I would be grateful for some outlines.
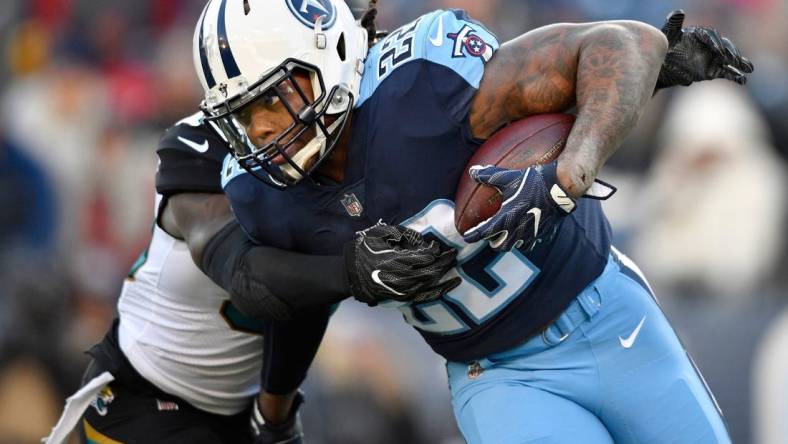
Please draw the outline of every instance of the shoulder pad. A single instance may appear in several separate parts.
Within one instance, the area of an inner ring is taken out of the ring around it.
[[[166,131],[160,140],[157,152],[159,162],[156,180],[156,188],[159,193],[166,196],[181,192],[221,192],[220,176],[222,160],[229,153],[224,141],[210,123],[202,120],[202,113],[197,113],[178,122]]]
[[[394,31],[370,49],[365,65],[358,107],[371,96],[382,82],[400,67],[411,62],[425,61],[444,66],[462,78],[473,88],[478,88],[484,71],[484,67],[499,47],[498,39],[482,25],[468,17],[463,10],[438,10],[424,15]]]
[[[452,9],[445,11],[439,11],[431,17],[431,21],[425,24],[425,37],[423,43],[424,53],[423,57],[428,60],[448,67],[460,75],[473,87],[478,88],[484,69],[484,65],[489,61],[500,46],[497,37],[483,25],[469,17],[465,11],[457,9]]]
[[[157,152],[160,153],[164,150],[176,150],[189,157],[202,158],[209,158],[220,163],[229,151],[225,142],[211,124],[203,119],[203,113],[199,112],[181,120],[166,130],[159,142]]]

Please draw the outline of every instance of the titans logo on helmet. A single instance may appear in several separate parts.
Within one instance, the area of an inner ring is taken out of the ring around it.
[[[330,0],[285,0],[288,7],[293,14],[298,20],[309,28],[313,28],[318,18],[323,16],[322,26],[324,30],[331,28],[335,21],[336,17],[335,9]]]

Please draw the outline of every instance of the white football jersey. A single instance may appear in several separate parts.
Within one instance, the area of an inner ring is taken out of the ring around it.
[[[248,406],[250,397],[259,393],[263,346],[262,335],[236,330],[228,323],[240,314],[229,305],[229,295],[214,283],[195,265],[185,242],[172,237],[155,224],[149,249],[140,259],[124,284],[118,305],[120,320],[118,335],[121,349],[136,370],[146,379],[165,392],[175,395],[205,411],[225,415],[236,414]],[[157,212],[162,196],[157,194],[156,204]]]

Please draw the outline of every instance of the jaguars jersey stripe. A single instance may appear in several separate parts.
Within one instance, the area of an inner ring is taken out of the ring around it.
[[[101,433],[94,428],[87,420],[83,419],[83,426],[87,440],[88,444],[124,444],[121,442],[113,439]]]

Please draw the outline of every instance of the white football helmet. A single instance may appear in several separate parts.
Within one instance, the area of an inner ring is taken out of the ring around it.
[[[367,49],[367,32],[355,20],[344,0],[209,0],[198,21],[193,40],[193,54],[196,71],[206,94],[201,106],[208,119],[223,135],[239,163],[258,178],[279,188],[294,184],[309,176],[333,149],[348,119],[359,91]],[[260,98],[274,99],[278,97],[293,118],[293,124],[263,147],[254,146],[236,115],[246,105]],[[293,69],[308,72],[315,97],[310,100],[293,78]],[[289,157],[284,150],[308,131],[316,135],[297,153]],[[299,93],[303,105],[297,110],[283,97],[282,88]],[[324,119],[328,114],[337,118],[328,126]],[[280,155],[286,160],[277,164],[271,161]],[[315,161],[305,168],[316,155]]]

